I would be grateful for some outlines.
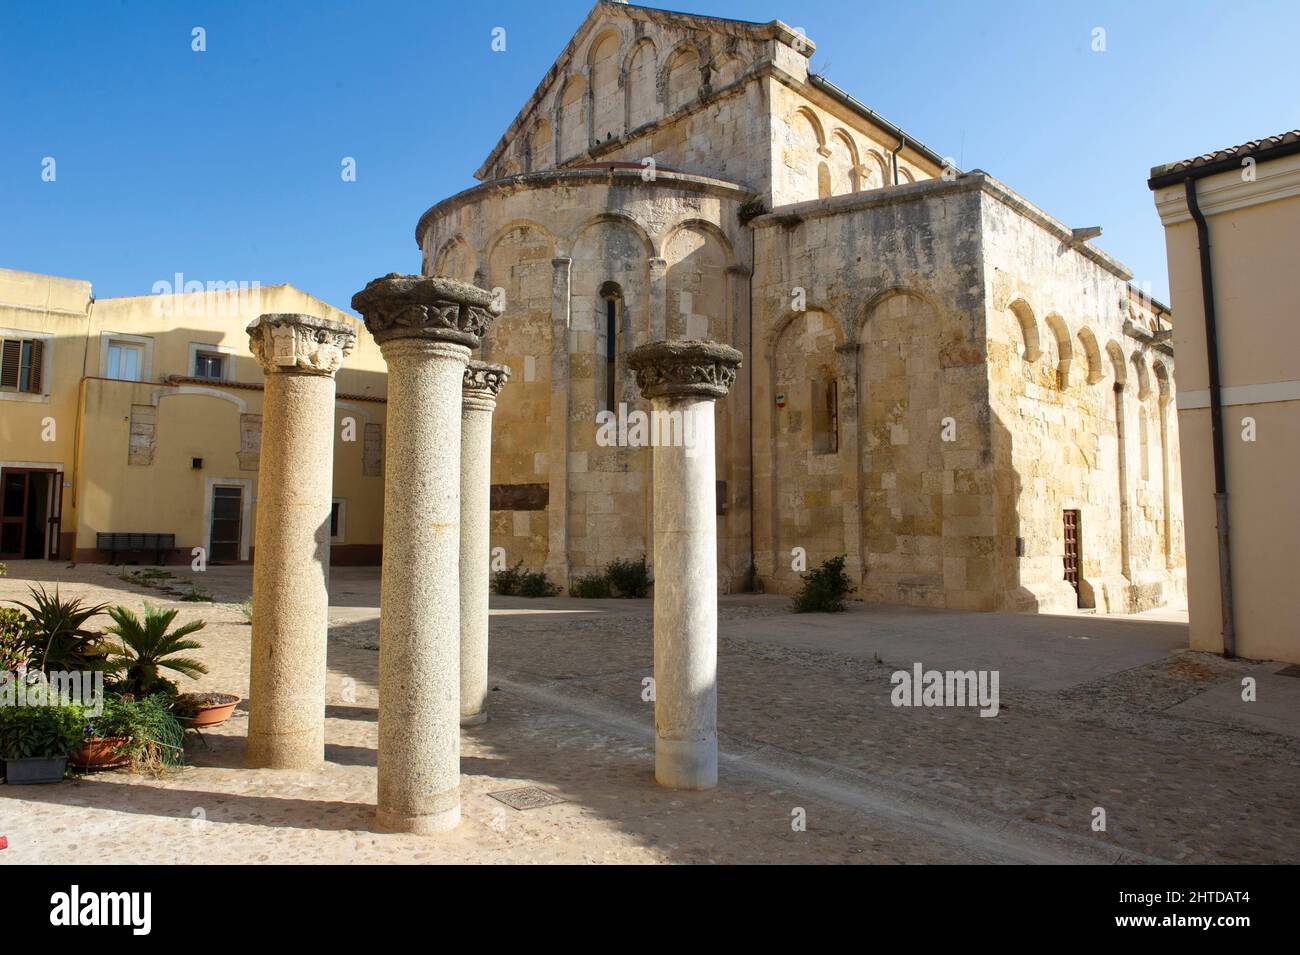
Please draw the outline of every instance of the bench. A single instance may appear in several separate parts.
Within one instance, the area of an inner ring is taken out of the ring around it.
[[[96,551],[109,552],[111,563],[116,564],[118,560],[118,554],[125,552],[152,551],[156,553],[158,565],[165,563],[165,555],[175,547],[175,535],[170,533],[114,533],[97,533]]]

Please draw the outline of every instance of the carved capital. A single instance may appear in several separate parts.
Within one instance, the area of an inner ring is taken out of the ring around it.
[[[334,376],[355,345],[357,333],[352,324],[295,313],[270,313],[262,315],[247,327],[252,352],[266,373],[296,373]]]
[[[470,359],[465,369],[463,381],[463,397],[486,398],[495,399],[510,377],[511,370],[507,365],[492,364]]]
[[[440,277],[408,276],[391,273],[371,281],[352,300],[352,307],[364,317],[367,329],[379,344],[397,338],[423,338],[463,345],[472,348],[477,346],[492,320],[503,311],[490,292],[472,285]]]
[[[633,350],[628,357],[628,364],[635,371],[638,387],[646,398],[703,398],[718,399],[726,396],[735,379],[742,360],[741,352],[724,344],[708,341],[667,340],[650,343]]]

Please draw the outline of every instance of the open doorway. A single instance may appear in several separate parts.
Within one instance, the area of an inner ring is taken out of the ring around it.
[[[59,533],[62,480],[59,470],[25,467],[4,467],[0,472],[0,559],[58,559]]]

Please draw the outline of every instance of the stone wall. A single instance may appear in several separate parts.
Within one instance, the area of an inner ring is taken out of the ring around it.
[[[484,339],[484,358],[515,370],[495,412],[492,480],[500,506],[525,500],[508,488],[547,484],[547,504],[539,511],[529,494],[524,506],[501,507],[492,512],[492,546],[504,548],[507,562],[547,569],[558,582],[600,569],[612,559],[652,558],[649,448],[601,444],[596,415],[607,410],[623,416],[650,406],[639,399],[625,358],[634,347],[652,340],[691,334],[732,344],[747,354],[749,232],[740,224],[739,209],[750,194],[726,182],[665,172],[646,182],[638,169],[543,172],[486,184],[437,205],[420,222],[426,274],[444,274],[499,291],[507,310]],[[723,484],[719,529],[723,587],[742,585],[749,565],[747,407],[741,399],[716,406],[718,478]],[[610,404],[609,320],[614,317],[613,408]]]
[[[932,182],[787,206],[756,220],[755,331],[755,530],[757,570],[765,588],[789,593],[799,585],[796,548],[802,548],[809,568],[840,552],[866,599],[992,609],[993,493],[987,429],[987,382],[983,372],[978,193],[971,186]],[[838,436],[834,453],[818,446],[811,416],[818,383],[835,374]],[[956,440],[943,440],[944,418],[953,418]]]
[[[1173,356],[1167,345],[1153,343],[1151,332],[1158,314],[1167,329],[1169,316],[1160,306],[1131,292],[1127,270],[1092,247],[1071,247],[1066,227],[1015,201],[1000,184],[984,195],[982,212],[988,321],[988,365],[998,494],[1000,583],[1009,609],[1066,610],[1082,605],[1119,613],[1161,605],[1182,592],[1185,578],[1176,423],[1172,414]],[[1065,510],[1079,510],[1080,587],[1078,595],[1062,578]]]

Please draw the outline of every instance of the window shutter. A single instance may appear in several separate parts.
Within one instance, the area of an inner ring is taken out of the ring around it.
[[[16,388],[18,383],[21,351],[21,342],[13,339],[5,339],[0,357],[0,387],[7,388]]]
[[[29,392],[36,394],[41,394],[43,381],[43,341],[39,339],[32,339],[31,344],[31,367],[29,375]]]

